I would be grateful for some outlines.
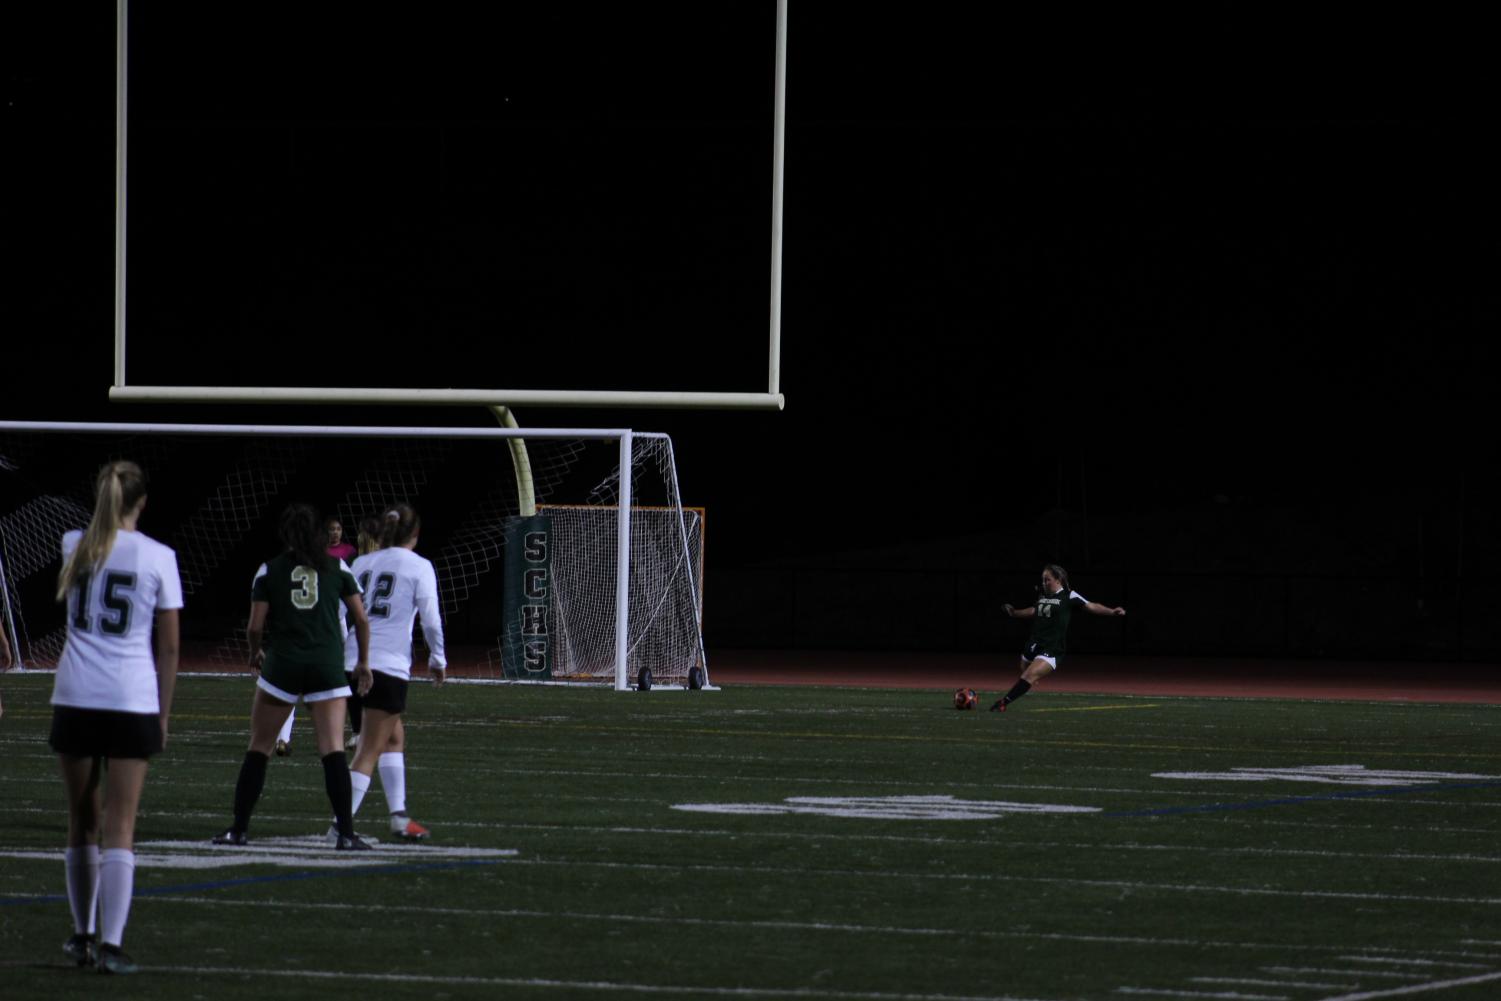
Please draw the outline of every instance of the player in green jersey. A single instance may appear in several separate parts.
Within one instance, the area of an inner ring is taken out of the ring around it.
[[[1066,571],[1058,565],[1049,565],[1043,569],[1037,602],[1032,608],[1015,609],[1008,603],[1002,607],[1008,617],[1034,619],[1028,643],[1021,657],[1022,676],[1008,693],[992,705],[991,710],[1004,712],[1009,704],[1022,696],[1036,683],[1055,670],[1059,659],[1065,651],[1067,632],[1074,609],[1082,609],[1096,615],[1125,616],[1125,608],[1112,607],[1089,601],[1070,588]]]
[[[213,839],[215,844],[244,845],[251,814],[263,788],[268,760],[281,725],[299,697],[310,706],[328,794],[336,820],[338,850],[362,850],[370,847],[353,833],[349,769],[343,748],[345,705],[351,689],[344,672],[343,631],[338,614],[342,603],[357,637],[357,662],[354,669],[355,691],[366,694],[374,680],[368,665],[369,625],[358,584],[343,561],[326,554],[327,539],[316,511],[307,504],[293,504],[281,515],[280,534],[287,551],[267,563],[266,572],[254,581],[248,636],[252,667],[261,670],[251,714],[251,737],[234,792],[234,820],[231,827]],[[270,628],[270,650],[261,651],[265,629]]]

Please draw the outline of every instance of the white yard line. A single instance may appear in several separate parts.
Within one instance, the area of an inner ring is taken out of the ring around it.
[[[1323,982],[1278,980],[1270,979],[1198,976],[1189,978],[1190,982],[1198,983],[1255,986],[1263,986],[1302,989],[1353,990],[1357,984],[1339,984]]]
[[[1501,905],[1501,897],[1461,897],[1308,890],[1288,890],[1203,884],[1179,884],[1113,880],[1095,880],[1058,877],[1032,877],[1006,873],[953,872],[925,873],[888,870],[813,870],[766,866],[736,866],[693,863],[676,864],[609,862],[580,860],[517,859],[504,864],[522,865],[584,867],[646,871],[677,871],[724,872],[804,878],[811,876],[834,876],[844,878],[906,879],[920,881],[972,881],[1096,887],[1114,889],[1194,893],[1220,893],[1244,896],[1265,896],[1313,899],[1364,900],[1386,902],[1421,902],[1457,904]]]
[[[1270,973],[1284,973],[1296,975],[1307,974],[1346,977],[1352,977],[1358,980],[1370,977],[1409,980],[1423,980],[1428,975],[1422,975],[1384,971],[1297,967],[1263,966],[1262,971]]]
[[[594,921],[610,924],[642,924],[675,927],[743,928],[775,931],[814,932],[1009,941],[1022,939],[1090,944],[1206,948],[1279,952],[1338,953],[1347,947],[1301,943],[1211,940],[1117,935],[1030,932],[1019,930],[872,925],[855,923],[753,919],[702,918],[679,915],[659,915],[522,908],[451,908],[412,904],[391,904],[382,906],[383,911],[423,917],[448,916],[494,919],[547,919],[573,921]],[[201,905],[215,908],[244,907],[277,910],[347,911],[348,904],[276,899],[246,899],[164,894],[137,901],[146,906],[159,902]],[[1328,989],[1352,989],[1355,985],[1224,978],[1192,978],[1197,981]],[[1441,956],[1449,953],[1427,950],[1418,955]],[[1346,971],[1353,977],[1361,971]]]
[[[1199,999],[1222,999],[1222,1001],[1290,1001],[1287,995],[1248,994],[1236,992],[1189,991],[1185,990],[1145,988],[1123,986],[1115,988],[1115,993],[1136,996],[1171,997]]]
[[[592,991],[667,996],[816,999],[825,998],[841,1001],[1047,1001],[1051,999],[1022,998],[1010,995],[965,995],[869,992],[835,990],[704,986],[685,986],[635,983],[626,981],[574,981],[539,978],[472,977],[313,970],[291,970],[230,967],[156,966],[142,965],[143,972],[177,973],[195,976],[247,976],[370,982],[518,988],[553,988],[562,991]]]
[[[660,871],[728,873],[767,876],[785,876],[805,879],[811,876],[833,876],[847,878],[958,882],[969,881],[1019,883],[1060,886],[1073,886],[1169,893],[1202,893],[1304,899],[1357,900],[1393,903],[1435,903],[1492,906],[1501,905],[1501,897],[1471,897],[1332,891],[1302,889],[1294,890],[1209,884],[1158,883],[1120,880],[1098,880],[1058,877],[1024,876],[1010,873],[962,872],[905,872],[893,870],[841,870],[689,863],[611,862],[583,859],[507,858],[498,862],[504,865],[583,867],[645,872]],[[60,851],[24,850],[0,850],[0,857],[49,858],[60,857]],[[180,842],[183,846],[208,847],[198,842]]]
[[[1501,980],[1501,971],[1481,975],[1442,981],[1436,981],[1384,990],[1347,994],[1325,998],[1320,1001],[1368,1001],[1368,999],[1387,998],[1450,989]]]
[[[1343,955],[1335,958],[1346,961],[1380,963],[1395,965],[1422,966],[1447,966],[1461,968],[1491,970],[1494,964],[1485,964],[1439,960],[1394,958],[1365,955]]]
[[[740,840],[748,839],[880,842],[982,846],[1012,842],[1010,833],[993,837],[932,837],[851,833],[837,834],[794,831],[755,831],[674,827],[457,821],[442,821],[443,830],[590,832],[613,834],[637,834],[658,837],[725,837]],[[1348,859],[1446,863],[1461,862],[1501,864],[1501,855],[1388,852],[1347,852],[1305,849],[1273,849],[1251,846],[1211,846],[1099,842],[1095,843],[1054,843],[1054,850],[1166,852],[1289,858]],[[224,817],[223,811],[154,811],[142,809],[141,817],[196,819]],[[61,813],[57,808],[0,806],[0,817],[10,814],[54,815]],[[257,821],[289,822],[306,821],[305,815],[257,814]],[[626,802],[662,802],[658,800],[630,800]],[[601,801],[601,797],[587,797],[593,801]],[[1329,825],[1315,825],[1327,830]]]

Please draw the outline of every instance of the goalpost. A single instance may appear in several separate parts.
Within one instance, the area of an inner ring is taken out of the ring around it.
[[[24,667],[54,666],[63,642],[62,614],[51,598],[62,532],[88,522],[93,478],[104,461],[127,457],[144,465],[152,487],[142,530],[176,549],[185,592],[184,657],[208,667],[234,668],[247,659],[243,628],[253,568],[276,551],[275,522],[287,502],[305,500],[342,521],[351,540],[361,519],[397,501],[412,502],[424,519],[419,551],[435,563],[453,676],[502,680],[610,681],[617,690],[631,689],[648,670],[656,688],[709,687],[701,623],[702,515],[681,503],[670,437],[616,428],[473,428],[0,422],[0,605]],[[514,441],[528,442],[536,515],[528,515],[506,452]]]

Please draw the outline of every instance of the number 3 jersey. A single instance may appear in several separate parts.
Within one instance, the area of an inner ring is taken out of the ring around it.
[[[138,532],[120,530],[108,557],[97,567],[80,569],[67,595],[67,637],[57,670],[51,703],[59,706],[149,714],[159,713],[158,687],[152,639],[155,612],[183,608],[183,594],[174,550]],[[61,541],[64,565],[78,545],[83,534],[76,530],[66,533]]]
[[[430,652],[429,665],[434,668],[447,668],[435,570],[430,561],[403,547],[389,547],[356,558],[352,569],[363,590],[366,610],[370,625],[369,665],[372,669],[405,680],[410,680],[414,618],[420,614],[423,636]],[[355,637],[352,632],[345,639],[345,669],[353,669],[357,653]]]
[[[269,642],[267,665],[273,668],[277,659],[303,665],[343,664],[343,636],[340,617],[346,595],[359,594],[359,587],[347,566],[335,557],[326,557],[317,568],[300,564],[292,553],[286,552],[264,564],[264,572],[258,572],[252,586],[252,600],[268,602],[266,626]]]

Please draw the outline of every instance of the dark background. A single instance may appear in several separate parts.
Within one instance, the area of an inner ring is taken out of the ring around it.
[[[1042,562],[1062,561],[1087,597],[1131,608],[1127,620],[1076,629],[1080,650],[1495,661],[1501,653],[1494,406],[1497,234],[1494,74],[1478,21],[1229,4],[1125,15],[1108,6],[983,16],[965,5],[896,9],[802,3],[790,14],[782,414],[524,410],[524,425],[625,425],[674,434],[685,502],[708,508],[707,638],[712,645],[1012,650],[1020,634],[996,616],[1001,601],[1025,601]],[[131,16],[130,383],[764,391],[766,379],[774,3],[632,9],[602,5],[476,14],[463,4],[333,9],[271,3],[248,13],[138,3]],[[4,418],[485,424],[484,411],[111,406],[115,33],[111,11],[38,13],[5,35],[3,414]]]

